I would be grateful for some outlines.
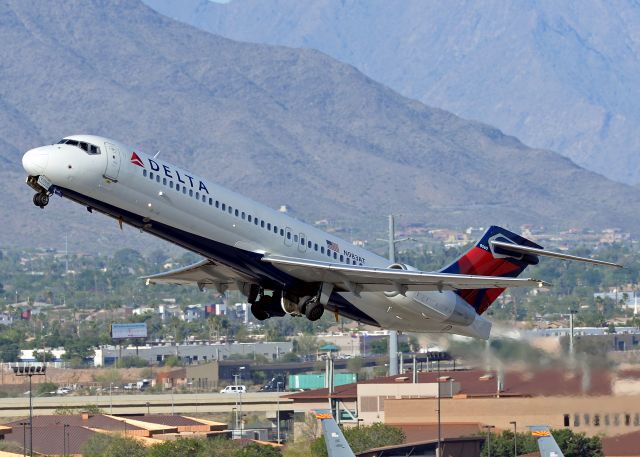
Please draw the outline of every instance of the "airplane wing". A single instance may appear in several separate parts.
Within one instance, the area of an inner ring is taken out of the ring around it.
[[[355,457],[355,456],[344,436],[341,430],[334,419],[330,410],[316,410],[315,412],[316,416],[321,422],[328,455],[330,457]]]
[[[392,290],[413,291],[434,291],[470,289],[523,287],[541,287],[548,284],[544,281],[528,278],[515,278],[428,272],[355,266],[281,256],[270,255],[264,257],[263,261],[271,263],[280,269],[299,279],[310,282],[322,282],[331,283],[345,290],[357,293],[361,291],[388,291]]]
[[[141,279],[145,279],[147,284],[175,284],[182,285],[195,284],[202,290],[206,287],[213,286],[220,292],[231,289],[239,289],[239,284],[250,282],[255,282],[254,278],[245,277],[239,274],[235,271],[223,265],[218,264],[210,260],[204,260],[188,266],[157,274],[141,277]]]
[[[536,438],[539,448],[541,457],[564,457],[564,455],[557,444],[550,431],[548,426],[537,425],[535,426],[529,426],[532,436]]]

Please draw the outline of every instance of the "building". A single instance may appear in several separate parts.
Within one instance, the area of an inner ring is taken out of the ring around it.
[[[117,434],[142,440],[148,445],[178,438],[182,436],[207,438],[216,436],[229,437],[226,424],[177,415],[128,416],[124,417],[101,414],[92,414],[85,413],[73,415],[37,415],[33,417],[33,450],[40,455],[80,455],[85,444],[96,434]],[[28,422],[17,421],[5,424],[12,429],[5,437],[6,441],[12,442],[24,448],[28,447],[29,431],[23,429]]]
[[[640,426],[640,371],[572,371],[556,369],[536,372],[516,371],[503,373],[479,370],[467,370],[418,373],[415,384],[410,374],[374,379],[337,387],[330,393],[327,388],[290,394],[286,397],[293,399],[295,412],[305,412],[321,408],[328,400],[332,401],[338,420],[347,423],[365,423],[384,422],[392,425],[426,427],[437,422],[437,398],[439,389],[443,422],[456,424],[469,423],[491,424],[500,429],[510,429],[512,420],[522,425],[547,424],[554,428],[567,428],[592,435],[614,436],[638,430]]]
[[[138,357],[144,359],[150,364],[161,364],[169,357],[176,357],[185,364],[194,364],[216,360],[224,360],[233,355],[241,356],[250,360],[259,355],[274,361],[278,360],[285,354],[293,350],[292,342],[259,342],[245,343],[213,344],[206,342],[197,342],[186,344],[178,344],[166,342],[159,342],[155,343],[148,343],[143,346],[130,346],[126,347],[116,346],[104,346],[95,350],[94,366],[106,366],[115,364],[120,357]]]

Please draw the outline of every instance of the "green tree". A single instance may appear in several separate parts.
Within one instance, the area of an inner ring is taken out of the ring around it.
[[[272,446],[265,445],[261,445],[254,443],[252,443],[239,449],[234,455],[234,457],[281,457],[282,455],[281,450]]]
[[[147,457],[147,452],[143,444],[132,438],[115,436],[97,433],[89,439],[83,448],[82,455],[85,457]]]
[[[142,368],[148,366],[148,362],[140,357],[134,356],[127,356],[122,358],[117,362],[118,367],[123,368]]]
[[[55,395],[56,390],[58,389],[58,385],[54,383],[50,382],[48,382],[38,383],[34,393],[38,396],[44,396]]]
[[[375,423],[369,426],[356,427],[342,430],[344,435],[354,453],[358,453],[373,448],[400,444],[404,442],[405,436],[403,432],[398,428],[381,423]],[[311,444],[311,448],[312,454],[318,457],[326,457],[327,453],[324,438],[320,437]]]
[[[182,439],[178,439],[173,441],[166,441],[162,443],[151,446],[148,451],[148,457],[174,457],[195,456],[201,453],[205,446],[204,440],[192,438],[186,438]]]
[[[552,430],[553,436],[566,457],[602,457],[601,442],[599,437],[588,437],[583,433],[576,433],[569,429]],[[504,431],[500,434],[491,434],[490,444],[492,457],[513,457],[513,437],[514,435],[512,431]],[[527,433],[517,433],[517,446],[518,454],[531,453],[538,450],[536,439]],[[488,441],[485,441],[481,453],[481,457],[488,457]]]

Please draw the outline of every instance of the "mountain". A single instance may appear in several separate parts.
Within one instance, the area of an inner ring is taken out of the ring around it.
[[[636,101],[640,96],[640,4],[633,0],[622,0],[614,4],[606,0],[533,1],[467,0],[437,1],[333,0],[236,0],[223,4],[200,0],[176,2],[169,0],[145,0],[159,11],[208,31],[237,40],[317,49],[358,68],[371,77],[407,96],[465,117],[493,125],[533,146],[560,152],[582,166],[631,185],[640,182],[640,106]]]
[[[55,142],[64,135],[86,132],[113,137],[151,154],[159,151],[164,158],[274,207],[287,203],[298,217],[308,220],[334,219],[368,234],[385,227],[384,215],[391,212],[405,214],[404,220],[443,226],[462,226],[500,223],[515,228],[522,223],[545,224],[557,227],[620,227],[637,233],[640,222],[640,190],[589,172],[556,153],[530,148],[494,128],[406,98],[351,67],[317,51],[237,42],[208,33],[163,16],[138,1],[74,0],[39,1],[7,0],[0,1],[0,154],[3,197],[0,208],[3,225],[0,246],[60,246],[67,233],[72,247],[101,250],[151,244],[151,238],[127,227],[122,233],[115,222],[56,197],[44,211],[33,206],[20,163],[21,153],[34,146]]]

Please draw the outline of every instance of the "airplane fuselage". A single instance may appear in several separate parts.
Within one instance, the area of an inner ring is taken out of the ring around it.
[[[259,203],[161,159],[138,152],[119,142],[97,136],[80,135],[65,138],[66,143],[45,146],[28,151],[22,160],[32,187],[64,197],[130,225],[185,248],[232,269],[248,283],[257,284],[264,289],[284,291],[298,297],[313,294],[315,286],[262,260],[265,255],[277,255],[346,265],[389,268],[389,260],[349,242]],[[483,337],[488,336],[490,325],[453,291],[420,292],[415,294],[347,291],[332,292],[325,308],[350,318],[384,328],[420,332],[449,332]],[[403,264],[396,268],[411,269]]]

